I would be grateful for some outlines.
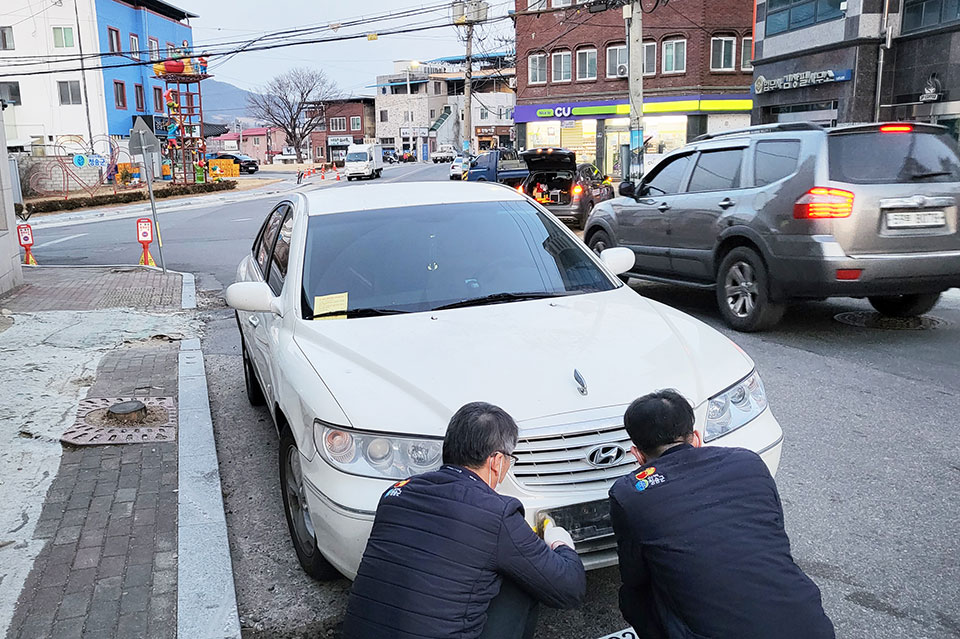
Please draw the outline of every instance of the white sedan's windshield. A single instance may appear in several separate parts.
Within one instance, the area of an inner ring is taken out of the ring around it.
[[[479,202],[395,208],[322,215],[309,217],[303,281],[303,317],[313,317],[316,297],[347,294],[347,317],[364,315],[363,311],[400,312],[428,311],[451,305],[468,305],[609,290],[618,286],[594,262],[584,246],[566,232],[550,217],[527,202]]]

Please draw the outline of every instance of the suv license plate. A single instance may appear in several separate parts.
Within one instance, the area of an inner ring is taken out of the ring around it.
[[[621,631],[612,633],[599,638],[600,639],[637,639],[637,634],[631,626]]]
[[[923,211],[889,212],[886,215],[886,220],[887,228],[923,228],[944,226],[946,222],[944,211]]]

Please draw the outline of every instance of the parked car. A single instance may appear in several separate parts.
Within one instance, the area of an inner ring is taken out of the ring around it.
[[[464,159],[458,155],[453,161],[450,167],[449,176],[451,180],[462,180],[464,173]]]
[[[304,569],[316,578],[355,576],[381,494],[398,480],[439,467],[447,420],[463,404],[481,398],[505,408],[521,428],[515,463],[500,490],[523,501],[530,524],[546,513],[570,531],[588,568],[615,564],[616,550],[609,519],[607,492],[614,481],[636,466],[622,422],[623,410],[638,396],[658,388],[677,387],[693,404],[698,428],[708,445],[743,446],[759,453],[773,473],[779,462],[783,434],[767,403],[762,382],[752,360],[725,336],[690,316],[637,294],[616,277],[632,266],[632,251],[619,247],[595,255],[572,232],[531,199],[501,185],[427,182],[355,186],[292,194],[269,212],[225,297],[237,313],[248,399],[267,407],[279,434],[280,487],[293,544]]]
[[[254,174],[259,170],[259,160],[243,154],[221,153],[216,155],[214,159],[221,160],[232,160],[235,164],[239,165],[239,171]]]
[[[458,155],[454,146],[452,145],[439,145],[438,149],[430,155],[434,163],[443,163],[452,162]]]
[[[865,296],[880,314],[898,317],[918,316],[933,308],[943,290],[960,285],[960,236],[956,230],[960,197],[960,159],[956,143],[944,127],[918,123],[885,123],[825,128],[809,123],[766,125],[704,136],[665,157],[637,184],[621,183],[621,196],[597,206],[588,220],[584,240],[598,253],[612,246],[630,247],[637,256],[629,275],[715,290],[721,313],[728,326],[741,331],[763,330],[777,324],[789,300]]]
[[[372,179],[380,177],[383,169],[383,156],[382,147],[378,144],[353,144],[348,146],[344,166],[348,181],[355,179],[367,178]]]
[[[577,229],[582,229],[590,212],[595,204],[615,197],[612,182],[593,165],[588,163],[576,165],[575,152],[560,148],[537,148],[524,151],[519,155],[528,168],[528,175],[517,189],[534,198],[560,219],[572,223]]]
[[[499,182],[512,187],[518,186],[528,176],[528,169],[514,149],[494,149],[485,152],[479,156],[470,160],[467,179],[471,181],[480,181]]]

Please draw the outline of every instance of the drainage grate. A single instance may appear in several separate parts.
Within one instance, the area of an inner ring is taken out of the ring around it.
[[[75,424],[60,438],[62,442],[78,446],[145,443],[175,441],[177,426],[177,407],[173,397],[121,397],[119,398],[86,398],[79,403]],[[107,415],[108,408],[116,403],[138,400],[147,406],[147,415],[143,422],[135,424],[124,424],[110,419]]]
[[[901,318],[885,316],[877,312],[871,311],[853,311],[838,314],[834,316],[834,320],[851,326],[887,330],[931,330],[948,325],[947,320],[927,315],[915,317]]]

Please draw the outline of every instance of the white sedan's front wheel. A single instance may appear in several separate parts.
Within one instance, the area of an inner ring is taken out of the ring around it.
[[[265,404],[265,398],[262,389],[258,380],[250,357],[244,341],[241,336],[241,345],[245,387],[249,403],[254,406],[261,406]]]

